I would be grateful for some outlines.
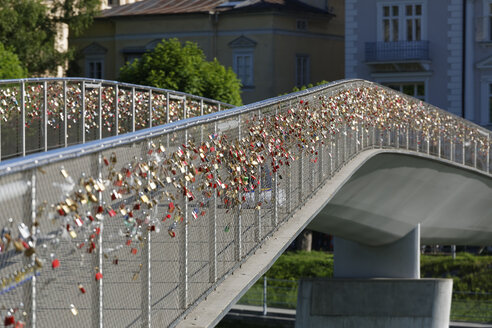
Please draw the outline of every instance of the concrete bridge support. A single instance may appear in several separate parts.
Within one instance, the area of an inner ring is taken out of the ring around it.
[[[296,327],[324,327],[345,328],[358,327],[375,328],[404,327],[440,328],[449,327],[449,320],[452,290],[452,279],[420,279],[420,228],[418,225],[414,230],[396,242],[383,246],[367,246],[339,238],[334,239],[334,279],[306,279],[301,281],[299,288],[296,321]]]

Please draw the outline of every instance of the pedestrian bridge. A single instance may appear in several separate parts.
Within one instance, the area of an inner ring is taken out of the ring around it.
[[[199,327],[215,325],[237,299],[259,278],[305,226],[366,245],[381,246],[396,242],[420,224],[420,238],[424,243],[489,244],[492,239],[492,215],[491,132],[447,112],[374,83],[361,80],[345,80],[240,107],[172,91],[100,80],[72,79],[5,80],[0,83],[1,147],[0,178],[0,312],[5,324],[21,323],[31,327],[61,326],[66,327],[141,327],[159,326]]]

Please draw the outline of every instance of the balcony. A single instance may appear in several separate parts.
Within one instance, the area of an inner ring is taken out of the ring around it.
[[[393,42],[367,42],[365,45],[365,57],[366,63],[390,63],[413,62],[418,62],[429,61],[429,41],[397,41]]]

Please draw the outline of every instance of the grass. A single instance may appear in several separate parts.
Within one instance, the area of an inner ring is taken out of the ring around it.
[[[450,255],[422,255],[421,260],[421,276],[431,278],[453,278],[453,299],[451,313],[451,319],[457,321],[464,321],[488,323],[492,323],[492,256],[478,256],[465,253],[458,253],[454,261]],[[267,305],[271,307],[290,308],[295,309],[297,301],[297,281],[304,277],[333,277],[333,255],[325,252],[316,251],[308,252],[297,251],[284,253],[275,263],[266,274],[268,283],[267,294]],[[263,305],[263,279],[261,279],[240,299],[239,304],[256,305]]]

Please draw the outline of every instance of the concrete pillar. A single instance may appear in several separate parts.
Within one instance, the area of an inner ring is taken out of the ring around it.
[[[336,237],[334,239],[334,278],[412,278],[416,279],[420,278],[420,225],[419,225],[401,239],[393,243],[381,246],[368,246]]]
[[[452,290],[452,279],[333,279],[321,278],[319,279],[304,279],[300,281],[296,317],[296,328],[306,327],[313,328],[323,327],[338,328],[395,328],[449,328],[449,321]]]
[[[404,237],[393,243],[381,246],[369,246],[338,238],[334,238],[334,279],[302,279],[299,287],[296,317],[296,328],[305,327],[315,328],[320,327],[349,328],[353,327],[378,328],[394,327],[448,328],[451,304],[452,279],[420,279],[420,226],[418,225]]]

